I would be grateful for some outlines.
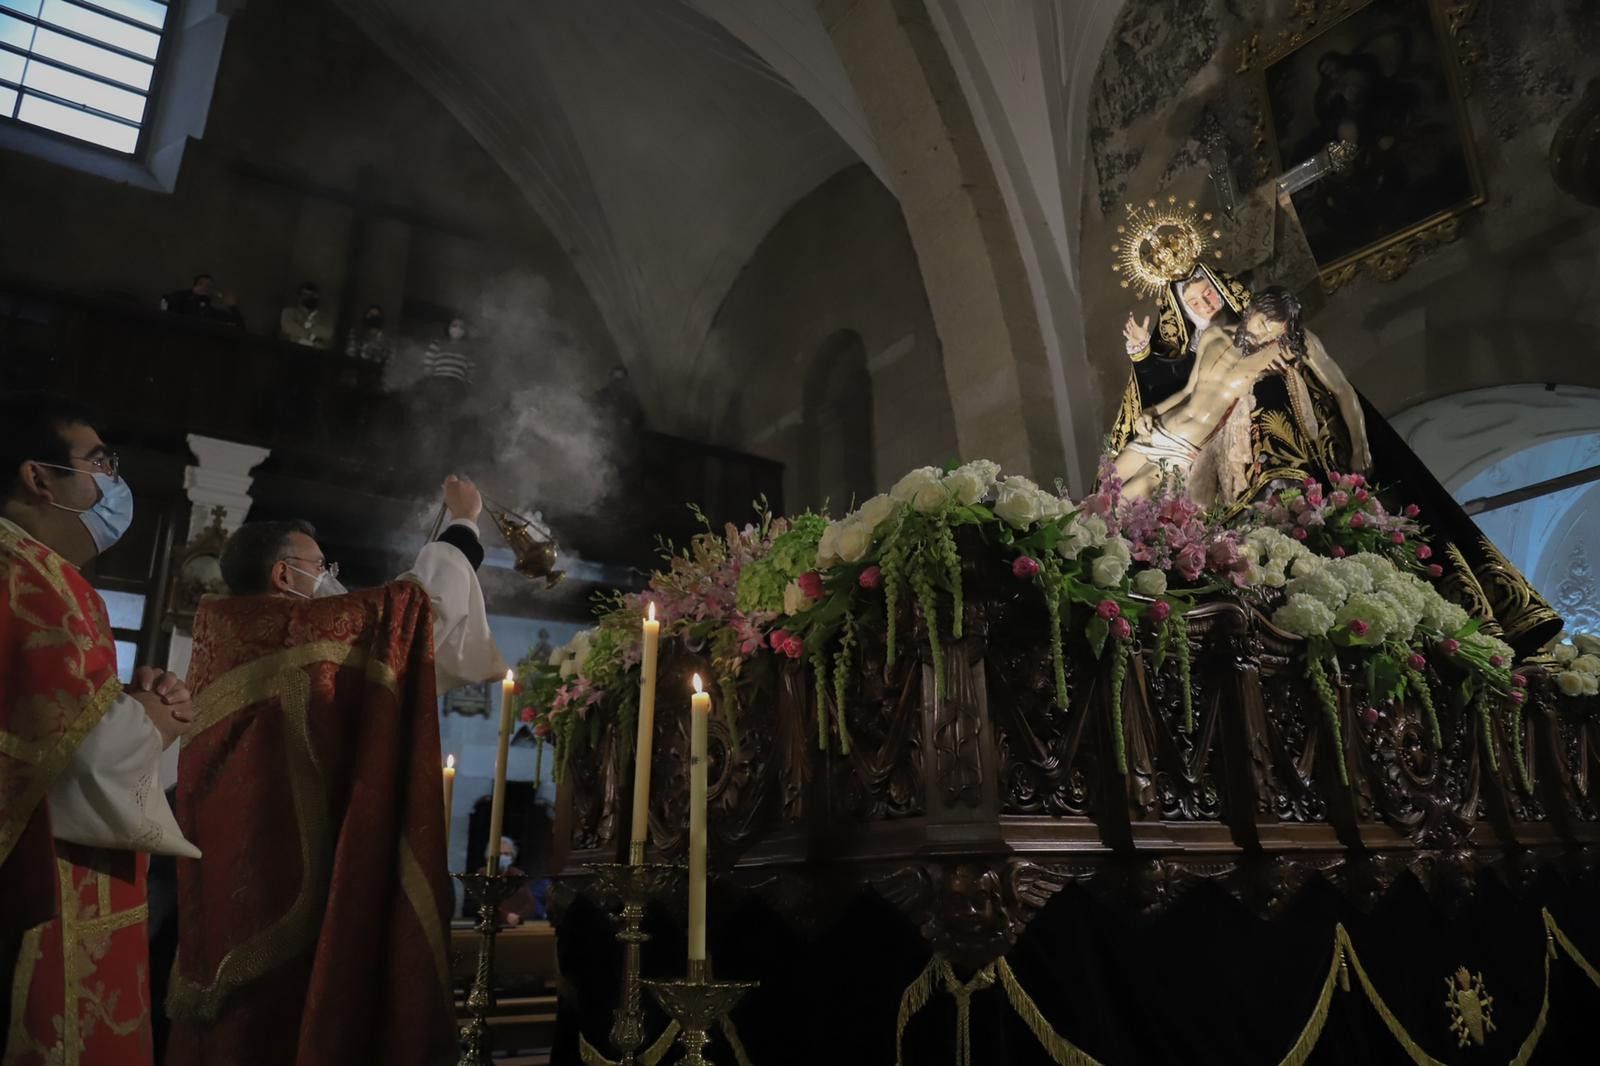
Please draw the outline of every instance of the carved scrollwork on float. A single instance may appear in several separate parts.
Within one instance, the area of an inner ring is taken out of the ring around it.
[[[861,698],[849,707],[849,726],[852,736],[851,754],[831,762],[832,779],[841,814],[862,822],[904,818],[921,814],[924,808],[922,722],[920,711],[922,674],[919,663],[909,657],[886,676],[880,659],[871,659],[863,666]]]

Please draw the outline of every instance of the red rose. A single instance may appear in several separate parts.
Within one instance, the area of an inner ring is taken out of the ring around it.
[[[804,650],[803,642],[796,636],[783,629],[777,629],[772,632],[768,639],[773,650],[792,659],[800,658]]]
[[[1162,600],[1154,603],[1150,609],[1150,615],[1153,621],[1158,624],[1165,622],[1171,614],[1171,605],[1168,601]]]
[[[1023,555],[1016,558],[1012,565],[1012,573],[1018,580],[1029,580],[1038,574],[1041,568],[1039,563],[1031,557]]]
[[[1120,607],[1115,601],[1108,599],[1100,601],[1096,608],[1096,613],[1101,619],[1109,621],[1120,617]]]
[[[823,594],[823,583],[821,575],[815,571],[808,571],[798,576],[796,582],[808,599],[815,600],[820,599]]]
[[[875,564],[862,570],[858,577],[858,584],[862,589],[878,589],[882,583],[881,568]]]
[[[1128,639],[1131,635],[1131,626],[1126,618],[1122,617],[1117,617],[1111,621],[1110,630],[1111,635],[1119,640],[1123,640]]]

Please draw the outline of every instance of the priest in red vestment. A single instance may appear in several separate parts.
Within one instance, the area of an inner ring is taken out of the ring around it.
[[[191,672],[196,721],[181,754],[176,808],[180,825],[206,852],[205,861],[179,863],[179,949],[167,1005],[173,1021],[167,1066],[338,1066],[368,1062],[396,1066],[432,1066],[453,1061],[455,1032],[449,984],[448,921],[453,895],[447,872],[435,680],[487,680],[506,671],[490,637],[474,569],[479,561],[476,489],[454,480],[445,493],[456,522],[422,552],[412,573],[383,587],[346,594],[306,525],[244,526],[224,553],[224,575],[238,595],[207,598],[196,616]]]
[[[105,604],[76,567],[107,548],[126,530],[132,514],[132,493],[118,476],[117,463],[84,417],[62,400],[33,396],[0,396],[0,804],[0,973],[9,978],[3,996],[5,1066],[149,1066],[152,1062],[144,876],[147,851],[199,857],[180,834],[157,783],[161,750],[188,726],[189,701],[181,680],[146,669],[127,692],[118,681],[115,646]]]

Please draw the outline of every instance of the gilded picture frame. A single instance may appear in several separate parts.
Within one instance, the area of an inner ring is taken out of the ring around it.
[[[1253,34],[1242,44],[1239,72],[1249,76],[1256,114],[1253,151],[1258,180],[1282,173],[1334,140],[1354,140],[1361,149],[1349,172],[1332,174],[1293,195],[1295,209],[1326,290],[1338,289],[1362,269],[1385,282],[1401,275],[1425,252],[1455,239],[1463,215],[1486,202],[1487,196],[1466,103],[1471,67],[1480,57],[1470,29],[1478,0],[1297,0],[1291,20],[1274,35]]]

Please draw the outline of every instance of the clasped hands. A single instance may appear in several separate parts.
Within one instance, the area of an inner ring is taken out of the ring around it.
[[[161,735],[163,749],[190,730],[193,723],[191,696],[183,678],[172,672],[146,666],[136,668],[131,682],[124,690],[125,694],[140,704],[149,719]]]

